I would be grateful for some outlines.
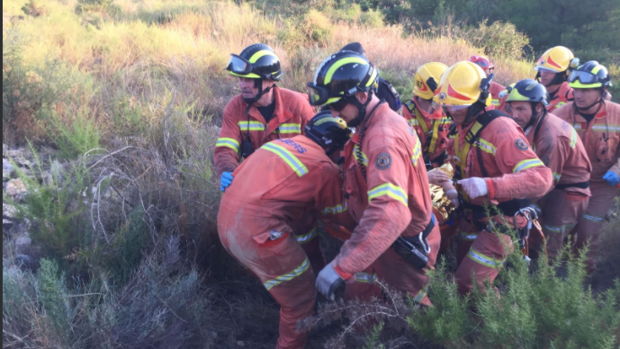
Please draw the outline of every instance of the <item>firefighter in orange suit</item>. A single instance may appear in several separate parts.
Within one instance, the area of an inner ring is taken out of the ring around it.
[[[308,333],[295,331],[297,322],[313,313],[316,298],[315,279],[308,257],[297,241],[291,234],[291,229],[287,222],[299,219],[303,213],[313,210],[329,216],[337,215],[343,211],[341,200],[342,180],[339,169],[329,156],[338,152],[349,138],[349,132],[343,119],[333,118],[329,112],[319,114],[306,125],[305,134],[288,139],[279,139],[265,144],[233,172],[235,180],[227,189],[222,198],[218,216],[218,232],[222,243],[228,252],[256,275],[281,307],[279,337],[276,348],[304,348]]]
[[[531,79],[526,79],[518,82],[512,87],[507,98],[507,102],[511,107],[511,116],[524,131],[528,142],[545,165],[551,169],[554,181],[554,189],[537,202],[541,212],[542,230],[546,238],[548,255],[552,260],[560,250],[567,235],[576,225],[580,217],[585,213],[590,195],[589,181],[592,167],[584,146],[575,129],[569,124],[551,113],[547,112],[546,107],[549,103],[549,95],[544,86]]]
[[[573,100],[573,90],[566,81],[571,69],[577,68],[579,62],[579,58],[575,58],[573,53],[568,48],[561,46],[556,46],[546,51],[538,60],[534,68],[537,72],[536,79],[545,86],[550,95],[550,102],[546,109],[550,112],[552,112]]]
[[[428,170],[443,165],[446,159],[446,150],[448,143],[448,137],[449,131],[452,121],[444,115],[440,107],[435,109],[432,104],[433,94],[438,85],[439,80],[444,71],[449,68],[444,64],[437,62],[432,62],[423,65],[417,70],[414,77],[415,83],[412,100],[406,103],[403,109],[403,116],[416,132],[423,146],[423,156]]]
[[[443,74],[434,98],[454,120],[456,127],[455,141],[450,151],[462,201],[461,206],[464,210],[459,227],[459,247],[461,260],[455,276],[457,281],[459,292],[465,294],[472,290],[474,281],[473,274],[480,287],[487,278],[492,283],[504,262],[511,244],[510,236],[490,232],[491,224],[499,225],[506,220],[498,216],[488,218],[483,206],[487,204],[497,204],[504,214],[507,221],[512,222],[514,213],[530,204],[527,198],[536,197],[550,189],[552,184],[551,170],[546,167],[529,146],[522,131],[515,122],[500,111],[486,109],[491,105],[489,88],[493,75],[487,76],[478,65],[470,62],[458,62]],[[527,221],[525,217],[517,216],[518,229],[526,226]],[[463,251],[467,251],[466,258]]]
[[[574,89],[574,101],[567,104],[555,112],[557,116],[572,125],[583,142],[592,166],[590,182],[591,197],[585,212],[580,218],[576,228],[573,232],[576,236],[576,247],[580,248],[590,242],[587,263],[588,271],[592,272],[595,267],[595,258],[598,246],[598,239],[610,207],[620,187],[620,105],[615,103],[604,100],[606,89],[611,86],[611,78],[606,68],[595,61],[589,61],[572,71],[569,80],[570,87]]]
[[[487,57],[481,56],[472,55],[469,61],[474,63],[478,65],[482,68],[485,73],[487,77],[494,72],[494,65]],[[490,92],[492,105],[497,109],[499,108],[500,104],[500,99],[499,95],[505,88],[504,86],[492,80],[489,90]]]
[[[356,134],[344,149],[345,162],[343,170],[345,179],[344,196],[351,217],[358,223],[350,237],[342,246],[340,252],[317,276],[317,291],[333,300],[335,289],[346,281],[345,297],[367,298],[379,291],[374,281],[379,279],[396,289],[409,295],[416,301],[426,305],[430,304],[424,288],[428,282],[426,271],[433,268],[440,243],[440,235],[432,211],[432,206],[426,171],[422,155],[422,147],[414,132],[403,118],[378,99],[373,93],[379,73],[365,57],[350,51],[341,51],[325,59],[319,68],[313,82],[308,83],[311,105],[329,105],[333,116],[340,116],[352,127],[356,127]]]
[[[224,109],[222,127],[216,145],[214,156],[215,167],[220,180],[221,191],[225,191],[234,179],[232,173],[239,165],[241,157],[248,158],[255,150],[271,140],[289,138],[300,135],[306,124],[315,113],[313,108],[308,104],[307,96],[284,88],[279,88],[276,84],[283,75],[279,60],[271,48],[264,44],[253,44],[244,49],[239,55],[232,54],[226,69],[234,76],[239,78],[240,95],[233,98]],[[295,234],[309,255],[314,269],[318,272],[325,264],[319,245],[316,222],[311,215],[304,215],[299,221],[289,222]]]
[[[438,185],[450,179],[443,171],[431,171],[432,168],[436,168],[444,164],[447,160],[447,148],[449,141],[449,134],[452,120],[446,116],[441,108],[434,108],[432,98],[442,74],[449,68],[445,64],[437,62],[430,62],[419,67],[414,76],[413,99],[406,103],[403,109],[403,115],[409,124],[415,130],[420,141],[423,146],[423,156],[428,171],[428,179],[430,183]],[[441,244],[441,250],[445,249],[448,245],[452,236],[456,233],[457,225],[452,218],[446,222],[440,220]],[[457,191],[451,191],[449,195],[455,195]],[[440,215],[436,211],[435,216],[439,219]]]

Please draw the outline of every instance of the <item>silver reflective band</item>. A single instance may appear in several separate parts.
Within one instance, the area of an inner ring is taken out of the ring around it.
[[[503,263],[503,261],[501,260],[497,260],[491,257],[489,257],[477,252],[472,249],[470,249],[468,255],[468,257],[478,263],[491,268],[498,268],[502,267]]]
[[[268,290],[284,282],[289,281],[296,277],[300,275],[308,269],[309,265],[309,259],[306,257],[302,264],[291,272],[277,277],[264,283],[264,287]]]
[[[318,235],[318,229],[319,228],[315,227],[308,233],[303,235],[297,236],[295,236],[296,239],[299,244],[303,244],[306,243],[311,240]]]

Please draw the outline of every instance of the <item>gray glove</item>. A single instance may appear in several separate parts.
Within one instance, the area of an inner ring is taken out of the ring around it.
[[[334,292],[340,285],[344,283],[344,279],[342,279],[329,262],[320,272],[316,280],[316,287],[319,292],[324,296],[329,299],[333,301],[335,300]]]

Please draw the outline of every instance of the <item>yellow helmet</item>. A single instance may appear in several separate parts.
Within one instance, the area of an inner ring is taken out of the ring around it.
[[[441,76],[448,68],[448,66],[439,62],[431,62],[423,65],[418,68],[414,76],[415,84],[413,92],[414,95],[424,99],[429,100],[433,98],[434,93],[438,86]]]
[[[541,71],[547,71],[555,73],[559,73],[567,71],[570,68],[575,69],[579,64],[579,59],[574,57],[572,51],[565,47],[561,46],[556,46],[546,51],[538,60],[534,69],[539,72]]]
[[[482,91],[481,86],[487,77],[481,67],[474,63],[467,61],[461,61],[450,67],[442,76],[438,87],[434,94],[433,101],[441,105],[454,106],[470,106],[477,102],[481,99]],[[491,96],[488,90],[488,83],[485,88],[486,98],[480,102],[487,106],[491,105]]]

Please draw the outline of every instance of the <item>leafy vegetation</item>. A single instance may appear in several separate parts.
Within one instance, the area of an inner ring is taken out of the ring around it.
[[[2,201],[13,204],[30,226],[29,232],[42,257],[35,271],[16,264],[13,237],[4,236],[3,291],[3,345],[7,347],[76,348],[161,348],[236,347],[239,340],[254,348],[272,348],[277,332],[278,309],[263,287],[222,249],[215,232],[219,192],[211,161],[223,108],[239,88],[223,69],[230,54],[258,41],[273,47],[284,65],[284,86],[302,91],[322,59],[349,42],[360,41],[369,56],[405,99],[411,97],[414,71],[424,62],[441,61],[450,64],[481,52],[493,56],[498,81],[506,84],[532,75],[531,47],[536,52],[551,44],[574,45],[576,52],[614,54],[614,9],[565,23],[576,16],[572,7],[551,31],[566,30],[548,41],[529,28],[535,28],[520,8],[512,12],[524,21],[498,14],[501,6],[517,6],[505,3],[437,1],[262,0],[252,1],[197,1],[63,0],[42,2],[35,0],[8,0],[3,2],[3,141],[13,145],[24,145],[30,139],[35,161],[29,174],[17,171],[28,192],[22,202],[12,202],[5,194]],[[479,293],[470,300],[461,299],[444,265],[434,273],[430,292],[435,307],[422,311],[403,301],[386,308],[384,300],[371,305],[339,304],[352,316],[369,317],[387,310],[390,315],[356,338],[358,347],[403,347],[415,342],[427,347],[501,347],[510,342],[533,348],[617,346],[619,286],[610,281],[618,277],[616,220],[608,225],[603,263],[611,265],[598,288],[584,291],[585,278],[580,259],[569,259],[567,276],[556,276],[554,269],[541,265],[530,275],[516,255],[498,283],[503,296],[499,299]],[[58,149],[64,169],[43,175],[51,159],[39,159],[35,149],[42,144]],[[343,341],[325,341],[326,334],[310,337],[309,348]],[[620,72],[618,62],[599,55],[616,77]],[[604,22],[608,32],[593,38]],[[588,42],[582,44],[577,33],[583,29]],[[609,9],[610,0],[604,0],[598,8]]]

